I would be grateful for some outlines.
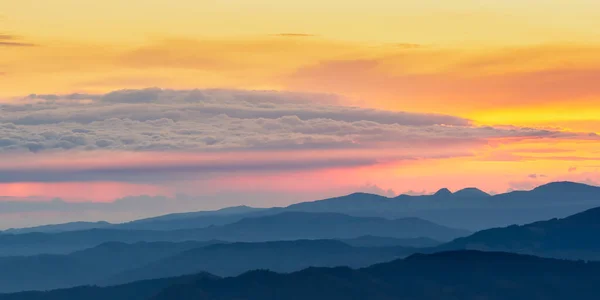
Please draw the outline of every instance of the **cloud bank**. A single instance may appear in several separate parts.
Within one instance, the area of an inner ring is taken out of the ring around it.
[[[44,192],[56,183],[123,183],[141,186],[147,184],[171,191],[188,190],[200,183],[214,182],[205,189],[267,188],[265,184],[273,178],[290,189],[305,184],[317,189],[307,178],[319,172],[335,172],[322,178],[330,181],[340,177],[337,183],[318,183],[318,189],[325,190],[348,184],[357,185],[381,176],[374,170],[384,166],[388,173],[402,165],[428,160],[439,160],[477,156],[478,149],[521,140],[598,140],[597,136],[582,133],[510,126],[496,127],[474,125],[470,120],[455,116],[369,109],[342,105],[343,100],[335,95],[269,91],[219,90],[169,90],[151,88],[139,90],[120,90],[104,94],[31,95],[0,106],[0,184],[18,195],[32,183],[44,184]],[[340,178],[350,174],[350,169],[361,178]]]
[[[169,150],[192,151],[206,151],[240,149],[280,150],[285,149],[324,149],[373,147],[383,143],[391,143],[397,146],[408,146],[421,143],[451,143],[503,137],[540,137],[563,136],[565,133],[527,128],[497,128],[472,126],[469,120],[453,116],[377,110],[337,105],[339,99],[332,95],[307,94],[286,92],[221,90],[177,90],[146,89],[142,90],[123,90],[101,95],[74,94],[68,95],[34,95],[0,106],[0,152],[32,152],[78,150],[161,151]]]
[[[33,95],[3,103],[0,108],[0,189],[6,197],[0,197],[1,227],[79,220],[99,220],[120,221],[170,212],[218,208],[231,205],[249,204],[259,206],[283,205],[361,191],[390,195],[402,190],[429,191],[432,186],[457,188],[466,182],[479,186],[483,183],[501,191],[503,179],[515,177],[501,169],[480,177],[478,164],[497,165],[497,161],[550,160],[575,160],[581,153],[562,156],[560,149],[569,149],[574,142],[581,147],[585,139],[592,149],[599,137],[587,133],[509,126],[479,126],[467,119],[455,116],[360,108],[342,105],[346,101],[337,95],[270,91],[253,91],[218,89],[202,90],[168,90],[151,88],[138,90],[120,90],[104,94]],[[540,166],[526,172],[523,182],[547,181],[559,177]],[[504,156],[513,143],[521,145],[519,155]],[[574,176],[583,176],[573,167],[569,172]],[[126,197],[145,194],[166,197]],[[561,170],[577,165],[570,161]],[[56,196],[66,200],[48,201]],[[100,202],[125,197],[111,203]],[[513,188],[524,184],[511,182]],[[582,178],[598,178],[592,174]]]

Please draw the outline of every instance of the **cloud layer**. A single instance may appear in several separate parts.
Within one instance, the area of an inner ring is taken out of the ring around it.
[[[105,220],[118,221],[176,211],[196,210],[243,204],[263,206],[281,205],[350,193],[359,190],[386,194],[408,190],[430,192],[445,186],[458,190],[466,184],[498,191],[506,190],[505,185],[515,188],[527,183],[559,179],[569,168],[571,180],[597,180],[598,173],[580,174],[575,166],[583,168],[597,161],[586,149],[595,151],[599,136],[583,133],[510,126],[495,127],[474,125],[470,120],[454,116],[391,111],[344,106],[345,100],[335,95],[268,91],[221,90],[167,90],[153,88],[140,90],[120,90],[105,94],[32,95],[3,104],[0,109],[0,197],[0,213],[3,217],[0,227],[74,220]],[[164,197],[126,197],[126,195],[168,195]],[[113,203],[92,203],[122,198],[126,198]],[[58,196],[66,201],[47,201]],[[188,199],[175,194],[191,195]]]
[[[339,99],[332,95],[308,94],[285,92],[222,90],[175,90],[146,89],[142,90],[123,90],[101,95],[72,94],[68,95],[33,95],[0,107],[0,152],[31,152],[77,150],[162,151],[168,150],[197,151],[244,149],[278,150],[303,149],[371,148],[388,142],[398,147],[425,143],[429,144],[471,142],[493,138],[516,137],[541,137],[564,136],[564,133],[526,128],[497,128],[472,126],[469,120],[453,116],[386,111],[337,105]]]
[[[531,128],[475,126],[469,120],[453,116],[389,111],[343,106],[338,96],[330,95],[267,91],[220,90],[167,90],[151,88],[140,90],[120,90],[105,94],[33,95],[2,105],[0,117],[0,184],[76,182],[123,182],[139,184],[172,184],[179,181],[204,179],[237,174],[256,176],[267,174],[368,167],[426,160],[472,156],[481,147],[506,142],[523,140],[594,139],[599,137],[583,133],[564,132]]]

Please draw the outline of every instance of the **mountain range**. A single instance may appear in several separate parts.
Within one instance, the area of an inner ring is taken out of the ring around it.
[[[222,276],[235,276],[254,269],[266,269],[283,272],[297,271],[312,266],[342,266],[363,267],[409,255],[414,252],[414,248],[394,247],[354,247],[340,241],[332,240],[299,240],[256,243],[226,243],[217,241],[172,243],[164,242],[127,244],[114,242],[105,243],[100,246],[66,255],[44,255],[0,258],[0,292],[15,292],[29,290],[45,290],[93,284],[98,285],[114,285],[146,279],[151,279],[199,273],[205,271]]]
[[[106,221],[92,222],[73,222],[61,224],[46,225],[26,228],[13,228],[2,231],[5,233],[18,234],[38,232],[39,233],[56,233],[61,232],[94,229],[119,229],[142,230],[174,230],[207,227],[213,225],[224,225],[238,221],[247,214],[264,210],[263,208],[256,208],[245,206],[238,206],[234,207],[229,207],[218,210],[193,212],[177,213],[170,214],[127,222],[119,224],[112,224]]]
[[[162,278],[196,273],[203,271],[220,276],[236,276],[251,270],[262,269],[286,273],[300,270],[309,267],[327,267],[346,266],[356,268],[389,261],[406,256],[416,251],[412,248],[392,247],[372,247],[366,248],[350,246],[342,242],[330,240],[297,240],[295,241],[280,241],[256,243],[241,243],[219,244],[188,250],[177,255],[160,260],[137,269],[126,271],[101,283],[105,285],[111,285],[141,280]]]
[[[54,233],[0,234],[0,256],[47,254],[63,254],[96,246],[106,242],[121,242],[126,243],[167,241],[171,242],[220,240],[234,242],[257,242],[283,240],[314,239],[350,239],[368,235],[392,238],[419,238],[423,237],[441,241],[448,241],[471,233],[465,230],[449,228],[416,218],[407,218],[391,220],[382,218],[370,217],[357,217],[334,213],[283,212],[278,214],[259,217],[249,217],[234,223],[220,226],[212,226],[204,228],[163,231],[111,229],[95,229]]]
[[[467,237],[457,239],[432,250],[439,251],[455,249],[468,249],[492,251],[502,251],[527,254],[548,257],[570,259],[600,260],[600,241],[595,237],[600,236],[600,208],[595,208],[564,218],[536,222],[520,226],[516,225],[506,227],[483,230]]]
[[[320,300],[351,299],[389,300],[396,299],[430,300],[435,299],[460,299],[467,300],[484,299],[497,300],[514,299],[521,300],[596,299],[600,289],[597,284],[600,279],[600,263],[591,263],[551,259],[508,253],[468,251],[453,251],[426,255],[418,254],[405,258],[360,269],[353,269],[346,267],[324,268],[310,268],[286,274],[263,270],[250,271],[239,276],[222,278],[203,273],[197,275],[137,282],[124,285],[101,288],[91,286],[45,292],[28,292],[0,295],[0,300],[68,300],[72,299],[151,300],[186,300],[217,299],[222,300],[245,299],[251,300],[308,299]]]
[[[355,238],[349,239],[341,239],[339,240],[351,246],[358,247],[398,247],[421,248],[425,248],[438,246],[442,243],[433,239],[424,237],[416,238],[405,238],[401,239],[397,238],[381,237],[369,235],[366,235]]]
[[[344,299],[507,299],[590,299],[596,292],[591,282],[599,279],[600,263],[584,262],[600,260],[600,243],[594,238],[600,234],[600,188],[567,182],[559,182],[538,187],[531,191],[489,195],[473,187],[455,192],[443,189],[432,195],[389,198],[361,193],[278,208],[231,207],[217,211],[172,214],[120,224],[78,222],[4,231],[0,235],[0,292],[63,289],[49,292],[32,292],[0,295],[0,299],[94,299],[101,294],[106,299]],[[511,224],[475,232],[444,226],[415,216],[428,215],[432,218],[446,214],[448,224],[462,216],[464,224],[489,217],[487,224],[507,222]],[[541,218],[524,224],[508,222],[512,219]],[[598,208],[585,209],[566,216],[569,211],[595,204]],[[525,216],[539,206],[540,213]],[[554,216],[543,219],[547,213]],[[143,289],[136,294],[134,288]],[[502,214],[517,212],[510,216]]]
[[[130,244],[111,242],[103,244],[97,247],[80,251],[67,255],[54,255],[44,254],[33,256],[0,257],[0,292],[13,292],[27,290],[42,290],[96,283],[127,270],[141,267],[153,262],[175,255],[188,250],[212,244],[218,241],[211,242],[198,242],[168,243],[164,242],[150,243],[145,242]]]
[[[393,198],[389,198],[377,195],[357,193],[346,196],[311,202],[306,202],[292,205],[284,209],[289,210],[313,212],[334,212],[357,216],[375,216],[388,218],[417,217],[450,227],[463,228],[474,231],[496,227],[501,227],[516,224],[525,224],[541,220],[565,217],[592,208],[600,206],[600,187],[570,182],[556,182],[538,187],[530,191],[517,191],[495,195],[490,195],[475,188],[468,188],[452,193],[447,189],[443,189],[432,195],[415,196],[403,195]]]
[[[462,228],[473,231],[516,224],[520,225],[542,220],[565,217],[600,205],[600,187],[570,182],[554,182],[536,188],[530,191],[516,191],[502,194],[490,195],[476,188],[467,188],[453,193],[447,189],[442,189],[431,195],[414,196],[402,195],[392,198],[366,193],[356,193],[345,196],[295,204],[285,207],[263,208],[254,208],[245,206],[231,207],[216,211],[207,211],[173,214],[138,220],[120,224],[111,224],[104,222],[79,222],[38,227],[6,230],[5,233],[57,232],[90,229],[115,229],[165,231],[202,228],[212,226],[220,226],[234,223],[246,218],[273,215],[285,212],[299,212],[338,213],[360,217],[376,217],[392,219],[414,217],[423,219],[454,228]]]
[[[520,226],[516,225],[486,230],[439,245],[428,238],[400,239],[367,235],[348,239],[276,241],[262,242],[227,242],[215,240],[204,242],[146,242],[131,244],[111,242],[92,248],[66,255],[47,255],[8,257],[0,257],[0,292],[11,292],[25,290],[39,290],[73,286],[85,284],[113,285],[137,281],[205,272],[220,276],[236,276],[250,270],[261,269],[286,273],[300,270],[307,267],[327,267],[342,266],[358,268],[407,256],[413,253],[436,253],[450,251],[477,250],[515,253],[574,260],[600,260],[600,243],[595,237],[600,235],[600,208],[595,208],[561,219],[553,219]],[[267,236],[274,238],[283,236],[292,237],[302,231],[294,231],[294,220],[305,222],[307,233],[320,228],[325,228],[321,234],[343,236],[346,229],[354,231],[355,227],[384,226],[395,223],[391,221],[371,223],[379,220],[375,218],[358,218],[341,215],[306,213],[285,213],[279,215],[250,219],[240,222],[236,230],[248,230],[238,234],[244,238],[254,238],[257,232],[275,229]],[[282,220],[289,220],[288,229],[281,228]],[[329,232],[325,229],[339,226],[336,230]],[[426,248],[412,248],[416,244]],[[388,231],[378,229],[381,234]],[[320,223],[324,217],[327,222]]]
[[[75,299],[98,300],[149,300],[163,290],[171,286],[196,282],[202,279],[219,279],[219,277],[206,273],[201,273],[192,275],[176,277],[177,278],[164,278],[153,280],[149,280],[114,286],[107,287],[91,286],[83,286],[66,289],[60,289],[49,291],[30,291],[11,294],[0,294],[0,299],[13,300],[71,300]]]

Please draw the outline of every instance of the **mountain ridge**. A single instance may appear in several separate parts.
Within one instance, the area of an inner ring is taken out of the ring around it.
[[[277,240],[318,239],[349,239],[367,235],[394,238],[413,238],[426,237],[441,241],[448,241],[460,236],[465,236],[472,233],[468,231],[439,225],[432,222],[416,218],[409,218],[389,219],[374,217],[358,217],[335,213],[283,212],[279,214],[256,217],[250,217],[225,225],[202,228],[165,231],[110,229],[91,229],[80,231],[71,231],[55,233],[40,233],[4,234],[0,235],[0,256],[21,255],[33,255],[43,253],[62,254],[96,246],[109,241],[131,243],[144,241],[149,242],[172,242],[220,240],[234,242],[261,242]]]
[[[133,270],[126,271],[103,282],[103,286],[134,281],[190,274],[203,271],[219,276],[237,276],[252,270],[259,269],[285,273],[298,271],[307,267],[333,267],[338,266],[363,267],[403,257],[413,252],[413,248],[395,247],[373,247],[367,248],[351,246],[341,241],[333,240],[296,240],[292,241],[277,241],[253,243],[241,242],[209,245],[204,247],[191,249]]]
[[[463,237],[431,249],[431,251],[441,251],[463,249],[510,252],[535,255],[554,258],[600,260],[600,242],[593,238],[600,235],[600,207],[562,218],[558,218],[521,225],[516,225],[479,231],[469,236]]]
[[[446,189],[442,189],[434,194],[417,196],[401,195],[391,198],[379,195],[366,193],[354,193],[344,196],[292,204],[286,207],[258,208],[239,206],[213,211],[170,214],[123,223],[99,228],[112,228],[138,230],[172,230],[198,228],[230,224],[248,217],[259,217],[289,211],[320,212],[332,212],[361,217],[376,217],[393,218],[416,217],[447,226],[472,230],[478,230],[515,224],[526,224],[534,221],[568,216],[600,205],[600,187],[575,182],[555,182],[539,186],[529,191],[516,191],[494,195],[490,195],[476,188],[466,188],[453,193]],[[25,231],[21,228],[20,233],[38,231],[42,229],[31,228]],[[70,226],[66,222],[65,227]]]
[[[486,299],[493,300],[516,299],[533,299],[556,300],[571,299],[575,294],[577,299],[588,300],[596,299],[599,290],[597,283],[600,279],[600,263],[551,259],[510,253],[471,251],[448,251],[434,254],[416,254],[409,257],[358,269],[343,267],[311,267],[295,272],[285,274],[264,270],[253,270],[234,277],[223,278],[208,274],[195,275],[136,282],[129,284],[102,288],[96,287],[82,287],[44,292],[27,292],[12,294],[0,294],[0,300],[58,300],[77,299],[98,300],[102,299],[125,300],[195,300],[210,299],[231,300],[236,299],[257,300],[302,299],[325,300],[358,299],[384,300],[399,299],[427,300],[434,299],[460,299],[467,300]]]

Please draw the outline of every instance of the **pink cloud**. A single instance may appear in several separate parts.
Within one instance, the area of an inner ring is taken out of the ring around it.
[[[105,181],[128,182],[156,182],[209,177],[219,174],[241,173],[245,174],[276,173],[293,171],[352,168],[385,164],[393,162],[464,156],[471,155],[467,144],[446,145],[442,150],[432,146],[432,141],[423,145],[416,143],[410,147],[399,148],[385,147],[379,149],[367,148],[347,149],[276,151],[240,151],[218,152],[117,152],[113,151],[67,152],[40,154],[25,153],[4,155],[7,161],[0,166],[0,182],[84,182]]]

